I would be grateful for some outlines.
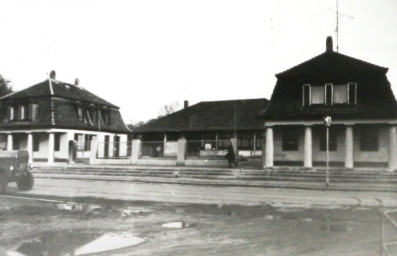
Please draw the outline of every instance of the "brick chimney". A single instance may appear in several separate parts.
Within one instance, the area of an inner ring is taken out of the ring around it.
[[[76,78],[75,81],[74,85],[75,83],[75,86],[79,86],[80,82],[79,78]]]
[[[326,40],[326,52],[333,52],[333,44],[332,37],[330,36],[328,36]]]
[[[189,101],[188,100],[184,100],[184,109],[188,108],[189,106]]]
[[[50,70],[49,78],[52,79],[56,79],[56,73],[53,69],[51,72]]]

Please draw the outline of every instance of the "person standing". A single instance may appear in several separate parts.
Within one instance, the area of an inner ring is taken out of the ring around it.
[[[228,161],[229,168],[231,168],[233,163],[237,168],[238,164],[236,161],[235,153],[232,145],[231,142],[228,142],[227,151],[227,155],[226,153],[225,157]]]

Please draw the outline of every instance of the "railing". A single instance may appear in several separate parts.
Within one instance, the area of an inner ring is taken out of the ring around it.
[[[388,210],[381,213],[381,256],[388,256],[397,255],[397,223],[395,219],[396,217],[397,219],[397,210]],[[395,215],[395,218],[394,218],[390,215]],[[386,224],[390,224],[387,227]],[[386,228],[389,227],[389,229]]]
[[[231,141],[227,140],[191,140],[187,141],[187,157],[190,158],[223,158],[226,153],[227,148],[228,144]]]
[[[162,141],[151,141],[149,142],[145,141],[141,143],[141,147],[140,158],[176,158],[177,154],[177,142],[175,141],[170,141],[166,142]]]

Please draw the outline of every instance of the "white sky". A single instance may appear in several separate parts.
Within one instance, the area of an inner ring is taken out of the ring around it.
[[[146,0],[0,0],[0,74],[12,80],[13,89],[21,90],[46,79],[50,70],[56,70],[58,80],[71,83],[78,77],[82,86],[93,93],[121,107],[121,113],[126,123],[144,121],[156,117],[162,106],[177,101],[182,106],[186,98],[191,105],[201,101],[270,97],[276,81],[274,75],[324,52],[326,36],[334,36],[334,49],[336,49],[335,27],[336,23],[336,0]],[[339,11],[355,18],[340,15],[339,52],[375,64],[389,68],[388,77],[394,92],[397,92],[397,0],[339,0]]]

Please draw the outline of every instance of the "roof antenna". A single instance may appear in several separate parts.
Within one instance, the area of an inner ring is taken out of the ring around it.
[[[352,19],[355,17],[339,12],[338,4],[338,0],[336,0],[336,10],[332,10],[332,11],[336,12],[336,28],[335,30],[337,43],[336,44],[336,49],[338,53],[339,51],[339,18],[340,16],[345,17]]]

